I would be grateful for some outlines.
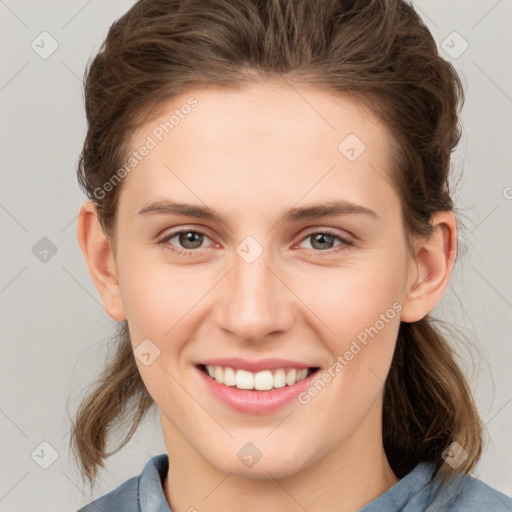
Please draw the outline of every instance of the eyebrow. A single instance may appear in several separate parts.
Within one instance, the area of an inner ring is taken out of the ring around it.
[[[359,214],[366,215],[376,220],[380,220],[376,212],[367,207],[343,200],[338,200],[322,203],[318,203],[303,207],[292,207],[285,211],[283,215],[283,221],[287,223],[291,223],[306,219],[314,219],[322,217],[344,215]],[[166,214],[177,214],[211,220],[226,224],[225,219],[217,212],[207,207],[185,203],[180,203],[168,200],[160,200],[151,202],[142,208],[137,215]]]

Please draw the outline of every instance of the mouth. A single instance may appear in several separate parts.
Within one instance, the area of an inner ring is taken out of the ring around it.
[[[257,391],[261,392],[293,386],[317,372],[320,368],[316,367],[303,368],[289,367],[267,369],[257,372],[226,366],[200,364],[196,367],[211,379],[224,386],[236,388],[240,390]]]
[[[283,361],[271,361],[252,363],[246,361],[230,359],[204,362],[195,366],[205,392],[221,405],[240,413],[255,415],[261,415],[270,414],[296,402],[298,395],[310,386],[319,372],[320,367],[309,367],[295,363]]]

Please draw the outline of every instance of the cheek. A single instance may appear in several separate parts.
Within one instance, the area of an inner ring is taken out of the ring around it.
[[[376,253],[357,260],[343,262],[338,268],[327,268],[323,267],[313,268],[307,273],[298,271],[289,277],[296,294],[308,308],[312,310],[325,326],[327,331],[341,343],[340,348],[343,348],[343,343],[357,336],[361,331],[377,322],[381,316],[391,309],[389,316],[395,319],[396,304],[394,310],[392,305],[402,300],[405,283],[404,275],[399,264],[389,265],[388,258]],[[396,254],[395,261],[400,258]]]
[[[346,344],[356,337],[366,328],[374,324],[401,296],[403,276],[400,272],[401,264],[399,255],[390,249],[364,253],[360,252],[340,262],[338,267],[316,266],[312,265],[307,269],[302,265],[282,270],[284,280],[291,283],[294,292],[301,302],[321,320],[336,341],[335,353],[342,353]],[[192,265],[179,266],[164,263],[164,255],[158,250],[139,249],[125,246],[119,249],[118,271],[122,297],[134,344],[146,338],[164,339],[172,335],[172,328],[185,317],[187,325],[194,316],[194,309],[214,286],[222,272],[217,268]]]
[[[155,250],[156,258],[148,258],[147,251],[126,248],[124,254],[130,254],[129,258],[120,259],[118,264],[120,288],[128,322],[132,331],[136,332],[138,336],[162,338],[177,320],[179,316],[184,314],[184,309],[189,301],[189,297],[194,295],[197,287],[191,287],[191,269],[188,269],[188,273],[177,269],[163,263],[161,256]]]
[[[329,386],[333,392],[332,403],[343,403],[346,411],[364,411],[375,399],[382,388],[391,363],[399,327],[403,284],[404,277],[400,272],[398,264],[389,265],[391,259],[375,256],[374,261],[359,261],[341,268],[331,270],[329,276],[324,270],[305,278],[303,275],[297,294],[302,294],[304,301],[316,314],[324,326],[320,329],[325,333],[324,342],[330,352],[333,363],[331,370],[333,386]],[[400,258],[396,254],[395,264]]]
[[[372,293],[360,293],[343,306],[332,311],[330,325],[336,334],[327,336],[323,339],[331,354],[332,363],[319,377],[325,384],[313,382],[311,388],[305,392],[310,396],[303,396],[301,404],[312,400],[315,413],[321,423],[330,424],[330,429],[338,435],[347,435],[356,430],[376,400],[382,393],[393,355],[400,322],[401,303],[387,293],[388,287],[378,288],[372,287]]]
[[[165,369],[180,372],[185,369],[178,366],[187,359],[186,354],[189,347],[189,340],[193,337],[205,314],[205,296],[214,285],[216,276],[210,269],[200,272],[192,266],[178,268],[162,262],[161,258],[150,261],[147,257],[138,257],[134,250],[130,259],[123,262],[119,267],[120,283],[132,345],[140,373],[148,389],[156,401],[161,392],[163,382],[166,390],[171,393],[172,386],[168,389],[171,378]],[[144,343],[149,346],[149,351],[159,355],[148,367],[137,356],[139,352],[147,353]],[[181,392],[177,387],[176,392]]]

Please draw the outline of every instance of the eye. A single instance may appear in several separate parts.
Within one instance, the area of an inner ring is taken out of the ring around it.
[[[201,252],[203,241],[210,238],[204,232],[191,229],[182,229],[167,234],[157,242],[177,255],[190,256]],[[353,242],[330,230],[323,230],[310,233],[302,239],[301,244],[308,240],[312,241],[311,245],[315,252],[324,252],[338,246],[352,246]],[[333,245],[336,240],[340,241],[337,245]],[[171,243],[172,239],[176,239],[176,243]],[[178,248],[175,247],[178,243]]]
[[[204,240],[209,238],[206,234],[197,230],[187,229],[184,229],[170,233],[167,233],[163,238],[158,241],[159,244],[164,245],[170,250],[178,255],[193,255],[193,254],[201,251],[196,250],[201,248],[201,246]],[[170,241],[176,238],[177,240],[178,248],[175,248]],[[181,245],[181,250],[178,246]]]
[[[321,252],[323,251],[327,251],[333,248],[333,244],[336,239],[340,242],[337,246],[349,246],[353,245],[353,242],[342,237],[336,233],[332,231],[328,230],[321,230],[323,231],[311,232],[301,241],[304,242],[311,239],[311,245],[313,249],[316,249]]]

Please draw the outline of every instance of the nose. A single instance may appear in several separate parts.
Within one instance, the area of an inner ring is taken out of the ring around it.
[[[264,251],[255,261],[249,262],[236,253],[233,268],[225,277],[222,288],[222,298],[217,311],[217,326],[246,342],[260,342],[288,331],[293,324],[295,311],[294,296],[288,287],[283,273],[269,255],[270,251]]]

